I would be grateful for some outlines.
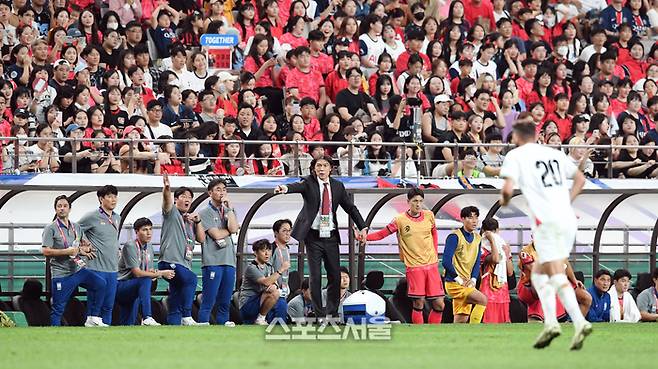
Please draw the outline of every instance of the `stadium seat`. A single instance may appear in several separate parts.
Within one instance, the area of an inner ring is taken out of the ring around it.
[[[19,311],[3,311],[8,318],[14,323],[16,327],[28,327],[28,324],[26,319],[25,314]]]
[[[637,300],[637,296],[644,290],[652,286],[653,284],[652,279],[650,273],[638,273],[635,280],[635,284],[634,288],[629,291],[635,300]]]
[[[384,283],[384,273],[381,271],[371,271],[367,273],[367,274],[363,282],[362,287],[372,291],[373,290],[379,290],[383,287]]]
[[[242,318],[239,309],[239,291],[235,291],[233,294],[231,301],[230,309],[229,320],[232,321],[237,324],[242,324]]]
[[[112,312],[112,324],[110,325],[116,326],[120,325],[120,309],[119,305],[115,302]]]
[[[5,312],[14,310],[12,305],[11,302],[7,302],[3,301],[0,300],[0,311],[5,311]],[[0,293],[2,292],[2,288],[0,284]]]
[[[63,316],[63,324],[70,326],[83,326],[85,322],[86,318],[86,309],[85,304],[78,299],[74,297],[70,299],[65,308]]]
[[[159,323],[164,325],[167,321],[167,311],[165,306],[162,301],[163,300],[158,300],[154,298],[151,298],[152,318],[154,319]]]
[[[519,300],[515,297],[511,296],[510,299],[509,311],[510,315],[510,319],[512,323],[528,323],[527,312],[527,306],[523,302]]]
[[[198,321],[199,305],[198,305],[194,303],[192,305],[192,318],[196,321]]]
[[[14,307],[16,311],[22,311],[25,315],[29,326],[50,326],[51,322],[50,315],[51,311],[47,303],[40,299],[43,291],[43,286],[41,282],[35,279],[27,279],[24,284],[20,295],[13,298]]]
[[[442,324],[449,323],[453,323],[454,321],[454,316],[452,306],[452,301],[450,298],[446,297],[444,300],[444,308],[442,316]]]
[[[398,321],[403,322],[405,319],[395,306],[385,295],[381,290],[384,285],[384,273],[381,271],[370,271],[366,276],[361,286],[363,290],[367,290],[376,294],[384,300],[386,304],[386,311],[385,316],[392,321]]]
[[[512,291],[516,289],[517,284],[517,280],[516,275],[514,270],[512,274],[512,275],[507,277],[508,287],[509,291]]]
[[[299,271],[294,270],[296,271],[290,271],[288,278],[288,285],[291,293],[296,292],[300,289],[301,284],[301,280]]]
[[[400,314],[403,319],[402,322],[405,323],[411,323],[412,301],[407,294],[407,282],[405,277],[399,279],[395,289],[392,296],[389,300],[396,309]]]

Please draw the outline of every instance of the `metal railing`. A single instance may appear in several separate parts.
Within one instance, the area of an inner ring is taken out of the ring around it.
[[[471,148],[475,150],[498,147],[504,150],[513,148],[514,144],[470,143],[429,143],[397,142],[368,142],[352,141],[348,142],[320,141],[218,140],[186,139],[129,139],[107,138],[80,138],[32,137],[27,138],[9,137],[0,137],[0,142],[11,143],[12,152],[5,153],[11,157],[12,168],[3,168],[4,174],[15,173],[20,166],[21,158],[29,153],[21,154],[21,147],[32,142],[56,142],[61,145],[67,142],[71,142],[71,173],[77,173],[81,151],[94,147],[93,143],[103,143],[117,151],[115,158],[126,163],[124,173],[135,173],[137,164],[136,152],[152,152],[154,160],[159,160],[154,145],[168,143],[183,145],[182,156],[172,157],[180,161],[185,175],[191,174],[190,163],[192,159],[189,153],[189,143],[196,143],[203,145],[222,145],[239,144],[241,157],[213,156],[206,157],[214,166],[215,160],[234,159],[247,166],[250,159],[244,155],[246,148],[266,144],[277,145],[281,149],[288,150],[287,154],[291,154],[293,166],[283,173],[286,176],[298,177],[302,171],[302,160],[310,161],[301,148],[310,145],[320,145],[326,148],[342,148],[346,150],[345,158],[334,158],[340,162],[347,161],[342,176],[353,176],[355,164],[364,161],[363,155],[365,148],[380,146],[383,150],[396,153],[393,149],[402,148],[399,160],[393,154],[390,159],[390,163],[398,162],[401,171],[395,177],[408,178],[406,168],[408,161],[413,161],[416,166],[416,179],[432,178],[432,168],[439,164],[452,163],[454,168],[452,174],[457,173],[460,163],[459,156],[460,150]],[[608,179],[613,177],[613,154],[616,150],[627,149],[641,149],[649,147],[638,145],[581,145],[551,145],[552,148],[564,149],[585,148],[605,152],[604,161],[592,161],[596,165],[604,165]],[[436,160],[427,153],[443,149],[450,148],[453,156],[451,161]],[[127,156],[119,156],[116,148],[128,144]],[[416,158],[411,159],[406,157],[406,148],[413,148]],[[279,156],[262,159],[268,161],[281,159]],[[144,147],[150,147],[149,150],[139,151],[139,143]],[[38,168],[34,171],[51,171],[47,167],[42,170]],[[60,162],[64,159],[58,156]]]

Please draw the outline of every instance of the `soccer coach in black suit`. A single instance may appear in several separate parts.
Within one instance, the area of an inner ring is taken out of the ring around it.
[[[339,204],[352,219],[360,231],[356,236],[357,240],[365,239],[367,232],[366,224],[358,210],[348,195],[342,183],[330,177],[333,162],[329,155],[312,160],[311,164],[314,174],[307,176],[299,182],[288,185],[280,185],[275,188],[274,194],[297,193],[303,194],[304,205],[295,222],[292,232],[292,237],[299,241],[303,240],[307,251],[310,276],[311,297],[316,318],[331,317],[337,317],[340,297],[340,269],[339,250],[340,238],[336,214]],[[322,275],[321,266],[323,260],[328,279],[326,309],[323,308],[321,290]]]

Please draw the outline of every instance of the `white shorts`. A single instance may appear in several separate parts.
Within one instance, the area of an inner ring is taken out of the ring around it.
[[[533,232],[535,249],[536,249],[539,263],[542,264],[548,262],[566,259],[568,258],[573,247],[575,241],[577,229],[577,220],[572,222],[561,222],[543,223],[535,227]]]

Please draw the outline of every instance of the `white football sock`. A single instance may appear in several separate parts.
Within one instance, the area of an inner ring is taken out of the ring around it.
[[[556,274],[550,277],[550,283],[556,290],[561,302],[574,324],[578,326],[584,323],[585,319],[582,314],[573,288],[569,282],[565,274]]]
[[[556,313],[556,289],[550,284],[548,275],[545,274],[531,273],[531,280],[540,301],[544,315],[544,326],[553,326],[558,324]]]

